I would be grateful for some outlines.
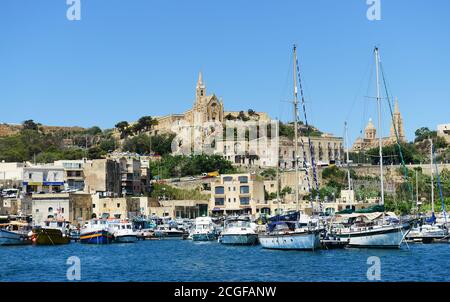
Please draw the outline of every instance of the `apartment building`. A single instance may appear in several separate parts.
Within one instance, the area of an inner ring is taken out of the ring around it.
[[[33,165],[27,166],[23,168],[23,191],[27,193],[45,193],[60,192],[64,190],[64,168],[61,166],[55,166],[52,164],[44,164],[42,165]]]
[[[92,196],[92,216],[97,218],[104,217],[120,219],[130,219],[141,214],[140,210],[141,206],[141,200],[137,198],[128,197],[112,198],[100,198],[99,194],[97,194]]]
[[[344,154],[343,139],[338,137],[323,135],[318,137],[310,137],[311,145],[314,156],[315,164],[319,166],[332,164],[342,162]],[[295,145],[292,140],[282,137],[280,140],[280,163],[279,165],[281,169],[295,169]],[[311,155],[310,148],[307,137],[300,137],[298,148],[299,153],[298,155],[299,167],[302,167],[306,159],[306,166],[311,166]],[[303,148],[305,152],[305,157],[303,154]]]
[[[64,174],[66,186],[67,190],[73,190],[80,191],[84,190],[84,184],[85,186],[84,178],[84,174],[83,170],[85,165],[87,161],[85,158],[81,160],[63,160],[55,161],[54,164],[56,166],[62,166],[64,169]]]
[[[121,171],[120,164],[114,160],[106,159],[95,159],[97,160],[92,160],[85,163],[83,171],[85,180],[85,192],[92,194],[98,194],[102,197],[118,197],[122,195],[121,176]]]
[[[138,196],[144,193],[149,191],[149,187],[150,183],[149,178],[148,164],[145,160],[141,160],[141,156],[137,154],[125,152],[126,153],[112,153],[108,155],[108,159],[116,161],[120,166],[120,172],[121,190],[122,196]]]
[[[210,208],[213,215],[250,214],[256,215],[258,209],[265,205],[266,203],[264,196],[264,184],[263,180],[259,180],[256,175],[247,173],[245,174],[234,174],[222,175],[217,178],[217,180],[211,183],[211,191]]]
[[[24,163],[12,162],[6,162],[2,161],[4,162],[0,162],[0,188],[7,188],[18,187],[22,185],[23,179],[23,169],[25,165]]]

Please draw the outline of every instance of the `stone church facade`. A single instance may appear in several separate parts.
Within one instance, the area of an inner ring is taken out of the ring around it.
[[[202,73],[200,71],[196,87],[195,99],[192,108],[180,114],[172,114],[156,118],[159,124],[154,127],[155,134],[171,132],[172,126],[184,123],[192,126],[197,125],[203,125],[204,123],[211,122],[224,123],[227,116],[237,117],[239,113],[234,111],[225,112],[224,107],[223,100],[215,95],[216,94],[207,95],[206,86],[204,82]],[[258,112],[254,114],[258,120],[265,121],[269,121],[270,117],[266,113]]]

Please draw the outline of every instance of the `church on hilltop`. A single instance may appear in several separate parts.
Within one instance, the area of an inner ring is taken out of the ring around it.
[[[160,117],[155,117],[158,122],[154,129],[155,134],[171,132],[172,127],[175,125],[181,124],[182,122],[192,126],[196,123],[201,125],[207,122],[218,122],[223,123],[228,119],[235,119],[244,113],[247,114],[246,111],[233,112],[235,111],[224,112],[224,107],[223,100],[215,95],[216,94],[207,95],[206,86],[204,82],[202,73],[200,71],[198,78],[195,95],[195,99],[192,108],[180,114],[171,114]],[[269,121],[270,119],[267,113],[259,112],[252,112],[250,119],[253,119],[265,121]]]
[[[391,145],[397,143],[397,135],[400,142],[407,142],[404,130],[403,120],[399,108],[398,99],[396,99],[390,131],[389,137],[382,138],[382,142],[383,146]],[[352,147],[352,151],[355,152],[365,151],[379,146],[379,140],[377,136],[377,130],[370,118],[368,124],[364,131],[364,138],[358,137]]]

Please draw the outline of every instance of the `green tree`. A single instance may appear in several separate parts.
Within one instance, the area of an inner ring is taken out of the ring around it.
[[[151,145],[150,137],[146,134],[139,134],[137,135],[132,137],[125,140],[123,145],[122,147],[123,151],[126,151],[139,154],[148,154],[150,153]]]
[[[172,152],[172,142],[176,136],[175,134],[162,134],[160,135],[156,135],[151,137],[151,151],[152,151],[161,156],[169,154]]]
[[[261,172],[261,176],[265,178],[263,179],[270,180],[274,180],[276,177],[276,169],[274,168],[268,168]]]
[[[22,125],[24,130],[29,130],[38,131],[39,127],[39,124],[36,123],[32,120],[27,120],[22,123]]]
[[[121,139],[127,138],[128,136],[132,134],[132,130],[130,127],[129,123],[126,121],[121,121],[115,125],[115,129],[116,127],[118,131],[119,131]]]
[[[133,125],[133,129],[134,133],[138,134],[142,132],[142,131],[147,132],[151,130],[154,126],[158,124],[158,121],[150,116],[143,116],[138,120],[136,124]]]

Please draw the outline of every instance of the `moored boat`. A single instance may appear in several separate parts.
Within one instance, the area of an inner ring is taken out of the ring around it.
[[[63,220],[46,220],[44,226],[38,226],[32,229],[32,243],[36,245],[57,245],[66,244],[70,243],[70,239],[68,227],[69,223]]]
[[[107,220],[103,219],[92,219],[85,224],[80,231],[80,242],[84,244],[107,244],[112,242],[112,236],[109,231],[108,227]]]
[[[224,221],[224,228],[219,237],[218,241],[223,244],[230,245],[254,245],[258,243],[258,235],[252,228],[248,219],[243,219],[235,218],[237,219],[232,219]]]
[[[414,227],[410,231],[406,237],[406,240],[410,242],[418,242],[427,243],[440,242],[444,240],[449,238],[449,234],[447,229],[443,226],[437,225],[424,224],[424,225]]]
[[[190,233],[190,237],[191,237],[193,241],[209,241],[216,240],[217,238],[216,230],[215,229],[215,225],[212,220],[211,217],[198,217],[195,219],[195,223]]]
[[[184,239],[188,236],[187,235],[183,230],[179,230],[178,228],[170,226],[171,225],[165,224],[163,225],[158,225],[155,230],[154,233],[155,238],[160,239]]]
[[[137,241],[137,233],[133,230],[132,225],[131,223],[127,221],[113,220],[108,222],[108,229],[110,234],[112,234],[113,238],[114,241],[120,243],[132,243]]]
[[[347,239],[348,241],[348,247],[365,248],[399,248],[408,232],[408,227],[400,224],[381,224],[383,225],[378,225],[358,227],[353,226],[349,228],[338,230],[335,234],[336,238]]]
[[[385,196],[384,185],[383,156],[383,138],[381,134],[378,137],[379,164],[380,174],[380,200],[379,205],[383,207],[383,213],[378,213],[380,217],[375,221],[373,218],[371,222],[357,222],[347,227],[338,230],[335,234],[338,238],[347,238],[349,241],[348,247],[367,248],[399,248],[409,231],[410,224],[403,224],[399,221],[388,221],[385,219],[384,200]],[[380,57],[378,47],[375,47],[374,52],[376,76],[376,95],[378,119],[378,131],[382,133],[381,99],[380,82]],[[393,129],[399,146],[398,130],[393,123]],[[405,175],[408,173],[402,158],[402,164],[405,170]],[[399,153],[402,152],[400,147]],[[384,80],[384,75],[382,74]]]
[[[31,244],[31,240],[30,233],[32,229],[29,223],[16,221],[12,221],[5,224],[0,225],[0,246],[15,245],[22,245]]]
[[[297,221],[277,221],[268,225],[269,231],[265,234],[259,235],[259,241],[262,247],[267,249],[290,250],[308,250],[313,251],[320,248],[320,230],[313,226],[300,226]]]

